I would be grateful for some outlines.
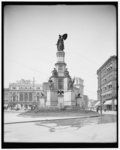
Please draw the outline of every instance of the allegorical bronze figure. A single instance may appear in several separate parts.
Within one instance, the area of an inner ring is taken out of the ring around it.
[[[64,49],[64,41],[62,41],[67,39],[67,34],[63,34],[65,35],[59,35],[59,38],[57,42],[57,47],[58,51],[63,51]]]

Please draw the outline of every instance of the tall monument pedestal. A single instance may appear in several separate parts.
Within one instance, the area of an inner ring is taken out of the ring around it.
[[[47,99],[46,106],[57,106],[58,102],[58,100],[57,91],[53,91],[49,90],[48,92],[47,90]]]
[[[75,106],[76,104],[75,97],[75,93],[71,90],[67,91],[65,91],[64,94],[64,106]]]
[[[43,96],[41,99],[40,97],[39,106],[40,108],[44,108],[45,106],[45,98]]]
[[[52,72],[52,77],[51,75],[48,81],[49,88],[46,89],[50,89],[47,92],[47,97],[46,106],[49,107],[55,106],[56,107],[61,109],[67,106],[67,107],[74,108],[72,107],[77,106],[77,102],[75,96],[75,92],[73,91],[74,79],[72,79],[67,68],[66,67],[67,64],[65,62],[65,52],[63,51],[64,49],[64,40],[68,39],[67,38],[67,34],[63,34],[65,35],[59,35],[59,38],[57,42],[57,52],[56,54],[57,58],[57,62],[55,63],[55,67]]]
[[[64,109],[64,97],[62,96],[58,96],[58,108],[62,109],[63,107]]]

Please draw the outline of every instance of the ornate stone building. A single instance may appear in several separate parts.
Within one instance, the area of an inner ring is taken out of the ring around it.
[[[97,93],[98,99],[101,105],[102,102],[102,104],[104,107],[105,108],[106,106],[106,109],[111,110],[116,110],[117,100],[117,76],[116,78],[117,70],[117,63],[116,65],[117,61],[117,57],[116,56],[112,56],[97,70],[98,80],[98,89]]]
[[[6,105],[7,103],[10,104],[17,104],[28,105],[32,105],[40,102],[40,98],[43,97],[44,97],[44,93],[43,93],[41,84],[35,84],[34,81],[27,80],[21,79],[22,80],[15,82],[17,83],[11,83],[9,84],[9,88],[4,90],[4,94],[8,94],[3,96],[6,96],[4,97]],[[7,102],[6,100],[7,97]]]

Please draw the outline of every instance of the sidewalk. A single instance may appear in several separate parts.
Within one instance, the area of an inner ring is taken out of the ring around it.
[[[117,113],[117,111],[102,111],[102,114],[111,114],[116,115]],[[99,113],[100,115],[100,110]]]

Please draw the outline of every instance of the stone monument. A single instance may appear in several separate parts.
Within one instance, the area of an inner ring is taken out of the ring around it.
[[[66,67],[65,59],[64,44],[64,40],[68,39],[67,38],[67,34],[63,34],[65,35],[59,35],[59,38],[56,45],[57,45],[57,52],[56,54],[57,58],[57,62],[55,63],[55,67],[52,72],[52,76],[50,77],[48,82],[49,84],[49,90],[47,92],[47,100],[46,105],[49,106],[54,106],[58,107],[63,108],[67,106],[71,107],[76,105],[75,96],[73,88],[74,83],[74,79],[73,79],[70,77],[68,69]]]

